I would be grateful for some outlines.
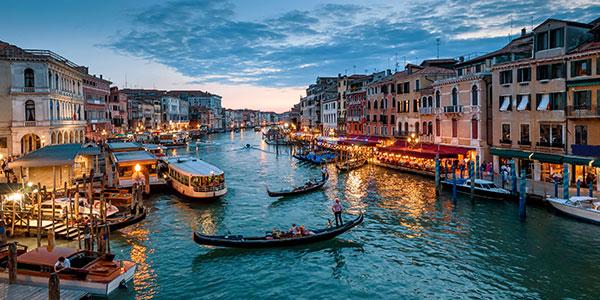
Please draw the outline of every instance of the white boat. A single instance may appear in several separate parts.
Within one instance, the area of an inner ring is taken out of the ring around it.
[[[66,197],[55,198],[54,203],[55,211],[60,215],[66,212],[71,210],[74,206],[74,199],[64,198]],[[79,198],[79,213],[85,215],[90,215],[90,207],[87,199],[83,198]],[[106,217],[110,217],[119,212],[119,209],[115,206],[108,203],[106,205]],[[100,209],[101,205],[101,201],[95,199],[92,209],[92,214],[97,216],[101,216],[101,212]],[[52,211],[52,200],[47,200],[42,203],[41,207],[43,211],[48,211],[50,214]]]
[[[600,223],[600,201],[596,198],[591,197],[587,196],[575,196],[568,199],[560,198],[549,198],[547,199],[554,208],[561,212],[573,217],[581,219],[587,221],[596,223]]]
[[[47,287],[50,274],[54,271],[54,265],[60,256],[70,260],[71,268],[61,270],[57,273],[60,279],[60,287],[64,289],[73,289],[87,292],[93,295],[107,297],[119,287],[132,280],[138,265],[130,261],[114,261],[114,255],[87,251],[80,251],[76,249],[57,247],[52,248],[42,247],[27,252],[27,249],[18,249],[17,264],[17,283]],[[0,280],[8,280],[7,260],[8,256],[7,244],[0,246]]]
[[[188,197],[201,199],[214,198],[222,196],[227,193],[227,188],[225,182],[224,172],[218,168],[204,161],[194,157],[170,157],[164,159],[168,166],[168,175],[170,179],[171,185],[178,192]]]
[[[514,198],[510,191],[500,187],[496,186],[494,182],[486,180],[480,179],[475,179],[474,184],[474,194],[480,197],[492,199],[504,199],[508,200]],[[456,181],[457,193],[470,194],[471,184],[470,179],[461,179],[457,178]],[[446,187],[452,189],[453,183],[451,178],[447,180],[442,180],[441,183]]]

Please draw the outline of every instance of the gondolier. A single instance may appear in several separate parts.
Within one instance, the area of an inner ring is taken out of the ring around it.
[[[335,202],[332,207],[332,210],[334,214],[335,218],[336,226],[340,226],[343,225],[343,222],[341,214],[342,214],[343,208],[341,204],[340,203],[339,199],[336,199]]]
[[[326,179],[328,175],[327,169],[326,166],[323,166],[321,169],[322,179],[323,181],[326,180]]]

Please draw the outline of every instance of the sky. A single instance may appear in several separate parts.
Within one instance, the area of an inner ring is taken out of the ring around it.
[[[359,0],[355,1],[279,0],[222,0],[72,1],[66,0],[30,1],[3,1],[0,5],[0,40],[25,48],[51,50],[80,65],[88,66],[91,74],[102,74],[120,88],[197,89],[223,95],[223,105],[228,108],[248,108],[283,112],[299,101],[307,86],[315,81],[317,76],[335,76],[339,74],[369,73],[386,69],[402,69],[406,63],[416,63],[429,58],[439,57],[473,57],[502,47],[524,27],[529,31],[549,17],[589,23],[600,15],[600,2],[592,0],[548,1],[494,0],[472,1],[450,0]]]

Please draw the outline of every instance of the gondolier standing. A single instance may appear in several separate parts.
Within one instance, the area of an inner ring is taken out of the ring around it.
[[[335,218],[336,226],[340,226],[343,225],[343,222],[341,214],[342,214],[343,208],[341,204],[340,203],[339,199],[336,199],[335,202],[332,207],[332,210],[334,214]]]
[[[327,171],[326,166],[324,166],[321,168],[322,180],[325,181],[328,175]]]

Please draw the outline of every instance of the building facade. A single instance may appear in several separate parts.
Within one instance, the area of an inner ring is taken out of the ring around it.
[[[177,97],[165,95],[161,97],[161,120],[163,129],[185,129],[189,124],[189,105],[187,100],[183,100]]]
[[[128,104],[127,95],[119,91],[118,87],[110,87],[110,92],[108,104],[108,109],[112,127],[112,133],[119,134],[123,134],[128,132],[129,121],[127,111],[128,113]]]
[[[98,76],[89,74],[88,67],[82,67],[84,66],[78,68],[83,75],[83,91],[85,102],[85,118],[87,123],[86,130],[86,140],[97,142],[106,139],[112,131],[112,127],[108,102],[110,94],[110,85],[113,82],[103,79],[102,75]]]
[[[0,102],[4,109],[0,111],[0,155],[21,155],[51,144],[80,143],[84,141],[85,128],[83,86],[83,76],[79,71],[77,65],[49,50],[27,50],[0,41]]]

